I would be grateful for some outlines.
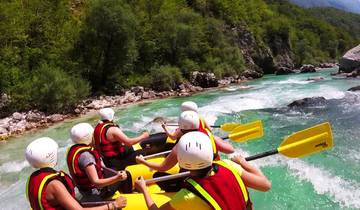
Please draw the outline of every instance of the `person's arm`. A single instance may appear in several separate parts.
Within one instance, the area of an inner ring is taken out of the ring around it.
[[[173,132],[169,132],[168,128],[167,128],[166,124],[162,124],[162,127],[166,133],[168,137],[174,140],[178,139],[182,134],[181,130],[178,128]]]
[[[221,138],[217,136],[213,136],[218,149],[221,152],[227,154],[233,153],[235,151],[233,146],[228,142],[225,141]]]
[[[111,185],[119,181],[122,181],[126,179],[127,177],[127,175],[125,171],[118,171],[118,174],[114,176],[107,178],[100,179],[98,176],[95,166],[96,165],[91,164],[87,166],[84,169],[91,183],[100,188]]]
[[[140,135],[136,137],[131,138],[126,135],[126,134],[122,132],[120,128],[116,127],[110,127],[107,132],[106,135],[108,137],[109,141],[114,141],[112,142],[118,141],[128,146],[131,146],[140,142],[145,139],[149,137],[149,133],[147,132],[145,132]]]
[[[138,178],[135,183],[138,190],[143,193],[145,200],[147,206],[149,210],[175,210],[171,207],[170,202],[168,202],[159,207],[155,204],[151,196],[146,187],[146,184],[142,176]]]
[[[125,207],[127,202],[126,198],[121,196],[113,202],[109,203],[110,204],[95,207],[87,208],[83,208],[70,194],[67,190],[65,186],[60,181],[56,180],[52,180],[48,185],[46,191],[46,198],[51,204],[56,205],[61,205],[64,209],[71,210],[101,210],[118,209],[123,208]]]
[[[176,154],[173,149],[171,152],[165,159],[162,163],[157,163],[146,161],[143,156],[137,156],[136,159],[138,163],[141,163],[147,166],[152,169],[163,172],[168,170],[175,166],[177,162],[177,158]]]
[[[271,186],[271,182],[269,181],[265,175],[263,175],[261,171],[247,162],[244,158],[239,155],[237,155],[232,158],[232,162],[233,161],[239,164],[244,169],[241,174],[241,177],[244,182],[245,185],[251,188],[264,192],[270,190]]]

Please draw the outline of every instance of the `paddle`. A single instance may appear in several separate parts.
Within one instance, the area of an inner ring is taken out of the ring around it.
[[[295,133],[285,138],[278,148],[265,152],[246,158],[247,161],[249,161],[280,153],[281,154],[287,157],[292,158],[302,157],[308,155],[332,148],[333,146],[333,138],[330,123],[326,122],[306,129]]]
[[[263,130],[262,121],[260,120],[249,123],[241,125],[232,130],[230,134],[226,136],[222,137],[222,139],[230,139],[236,142],[243,142],[254,139],[262,137],[264,133],[263,134]],[[147,159],[164,155],[168,154],[172,151],[171,150],[163,152],[154,154],[146,156],[143,157]]]
[[[223,130],[224,131],[230,132],[231,131],[235,128],[239,126],[240,125],[242,124],[238,123],[230,122],[232,123],[225,123],[221,125],[212,125],[209,127],[215,128],[219,128]],[[177,124],[166,124],[164,125],[171,126],[180,126]]]
[[[245,160],[250,161],[265,157],[279,153],[287,157],[292,158],[296,158],[301,157],[319,152],[333,148],[333,138],[331,129],[330,124],[326,122],[306,129],[295,133],[285,138],[278,148],[252,156],[245,158]],[[177,178],[189,176],[190,172],[183,172],[178,174],[165,176],[157,178],[146,180],[146,183],[152,183],[160,181],[165,181]]]
[[[209,127],[215,128],[219,128],[223,130],[224,131],[230,132],[231,131],[240,125],[242,124],[239,123],[232,122],[230,123],[225,123],[221,125],[212,125]],[[152,122],[160,123],[164,123],[168,126],[180,126],[177,124],[166,124],[166,122],[164,118],[160,117],[156,117]]]

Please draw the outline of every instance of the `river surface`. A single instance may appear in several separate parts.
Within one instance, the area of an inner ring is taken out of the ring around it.
[[[240,122],[244,123],[259,119],[263,121],[265,132],[264,137],[258,140],[244,143],[232,143],[241,155],[246,156],[277,148],[285,137],[293,132],[327,121],[331,123],[334,135],[334,146],[332,150],[313,155],[300,159],[291,159],[277,155],[253,161],[272,182],[272,189],[265,193],[250,190],[251,198],[255,209],[360,209],[360,93],[345,91],[351,87],[360,85],[360,80],[351,79],[347,80],[331,78],[330,73],[336,71],[334,68],[311,74],[303,74],[276,76],[268,75],[261,79],[245,83],[251,88],[246,90],[242,89],[237,86],[201,93],[188,98],[172,98],[134,105],[116,110],[116,120],[129,136],[135,135],[145,129],[155,132],[162,130],[157,123],[151,123],[155,117],[164,117],[170,121],[175,121],[179,113],[179,105],[186,100],[194,100],[200,107],[200,112],[206,119],[210,123],[220,124],[224,122]],[[29,209],[25,193],[25,185],[27,178],[33,170],[24,159],[24,151],[27,145],[33,140],[40,137],[47,136],[55,139],[60,146],[57,169],[67,169],[65,161],[65,153],[71,142],[68,135],[69,128],[78,122],[88,122],[95,125],[98,117],[94,114],[60,123],[47,129],[35,131],[22,136],[10,139],[6,142],[0,142],[0,209],[9,210]],[[324,105],[316,105],[302,109],[288,109],[286,105],[295,100],[315,96],[324,96],[328,102]],[[307,81],[308,77],[324,76],[324,80],[316,82]],[[224,135],[218,130],[214,130],[217,135]]]

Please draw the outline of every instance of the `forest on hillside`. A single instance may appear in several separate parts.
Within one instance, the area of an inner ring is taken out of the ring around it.
[[[272,73],[281,66],[297,67],[303,64],[314,64],[327,61],[334,61],[347,50],[359,42],[359,35],[334,24],[330,21],[310,15],[308,11],[282,0],[97,0],[76,1],[62,0],[21,0],[19,1],[1,1],[0,9],[0,95],[5,94],[10,97],[10,102],[0,111],[4,113],[34,109],[50,113],[69,110],[81,100],[91,95],[110,94],[120,94],[129,87],[139,85],[157,90],[176,89],[179,84],[190,79],[193,71],[213,72],[218,78],[234,75],[240,75],[249,68],[262,73]]]
[[[355,36],[358,41],[360,38],[360,15],[346,12],[333,8],[322,8],[318,7],[316,8],[311,8],[306,11],[310,14],[308,15],[310,15],[318,18],[324,21],[329,23],[335,27],[339,28],[344,30],[353,36]]]

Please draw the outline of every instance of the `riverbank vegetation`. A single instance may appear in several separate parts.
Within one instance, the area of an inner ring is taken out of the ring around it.
[[[139,85],[157,90],[175,89],[180,83],[190,80],[193,71],[213,72],[219,78],[226,76],[237,75],[248,69],[271,74],[277,67],[288,66],[295,67],[305,63],[316,63],[335,60],[360,40],[358,36],[312,16],[304,9],[290,4],[286,1],[258,0],[92,0],[85,1],[51,0],[3,1],[0,5],[0,94],[6,94],[11,101],[1,109],[2,114],[31,109],[36,109],[51,113],[71,110],[77,102],[90,95],[109,94],[121,94],[125,89],[135,85]]]

